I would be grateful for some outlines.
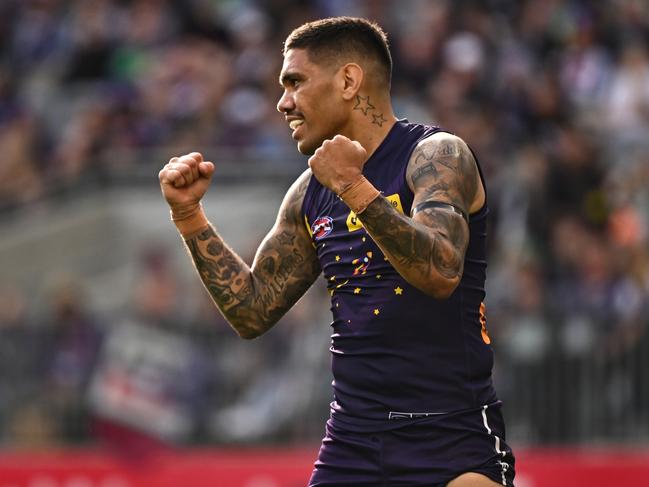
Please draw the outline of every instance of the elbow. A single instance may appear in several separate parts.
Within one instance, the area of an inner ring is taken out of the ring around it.
[[[255,339],[262,335],[276,323],[274,322],[267,322],[257,321],[253,322],[246,320],[247,321],[234,322],[230,321],[230,324],[240,338],[247,341]]]
[[[434,292],[433,297],[439,300],[445,300],[451,297],[457,287],[458,282],[454,284],[445,286],[440,288],[437,288],[435,294]]]
[[[234,328],[238,336],[242,339],[248,341],[248,340],[252,340],[262,335],[262,332],[255,330],[246,329],[244,330]]]
[[[432,264],[428,271],[427,280],[427,290],[425,292],[436,299],[445,300],[451,297],[460,283],[463,273],[463,255],[458,252],[452,252],[445,256],[439,255],[434,256],[432,260]]]
[[[452,279],[439,279],[429,280],[426,286],[420,287],[420,290],[426,294],[438,300],[445,300],[451,297],[451,296],[455,291],[460,281],[460,275]]]

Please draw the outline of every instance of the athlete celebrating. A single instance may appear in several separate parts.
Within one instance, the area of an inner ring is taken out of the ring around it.
[[[203,283],[218,308],[241,338],[254,338],[266,332],[300,298],[322,272],[327,282],[333,309],[332,358],[334,398],[325,436],[308,486],[427,486],[474,487],[514,484],[514,457],[506,442],[500,404],[491,381],[493,356],[485,324],[486,222],[488,211],[484,181],[476,158],[461,138],[437,128],[396,119],[389,99],[392,63],[386,35],[378,25],[360,18],[340,17],[309,22],[293,31],[285,41],[280,83],[284,90],[276,108],[284,114],[300,152],[310,156],[308,168],[288,190],[273,228],[262,242],[250,267],[226,245],[204,214],[200,202],[209,185],[215,167],[198,153],[172,158],[159,174],[162,191]]]

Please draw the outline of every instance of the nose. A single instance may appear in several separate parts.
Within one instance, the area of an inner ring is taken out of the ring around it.
[[[284,91],[278,102],[276,107],[279,112],[283,113],[287,113],[291,111],[295,108],[295,104],[293,99],[291,95],[290,95],[286,89]]]

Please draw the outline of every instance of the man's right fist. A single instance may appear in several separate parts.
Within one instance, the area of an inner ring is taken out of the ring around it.
[[[182,218],[196,210],[210,183],[214,170],[214,164],[209,161],[204,161],[202,155],[196,151],[186,155],[171,158],[159,173],[159,181],[163,195],[170,207],[174,216]]]

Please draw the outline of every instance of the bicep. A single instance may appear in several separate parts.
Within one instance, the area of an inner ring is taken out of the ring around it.
[[[453,268],[460,271],[469,239],[468,216],[479,189],[480,180],[475,161],[469,148],[461,139],[450,134],[439,133],[421,142],[411,156],[406,174],[409,185],[414,194],[411,214],[414,221],[423,225],[443,240],[443,245],[436,239],[437,244],[432,253],[435,265],[441,274],[451,275],[453,271],[443,272],[452,263]]]
[[[452,205],[465,215],[468,215],[480,188],[480,178],[475,160],[471,151],[463,140],[456,136],[446,133],[437,133],[419,143],[410,158],[406,174],[407,182],[414,195],[413,209],[422,203],[429,201],[436,201]]]

